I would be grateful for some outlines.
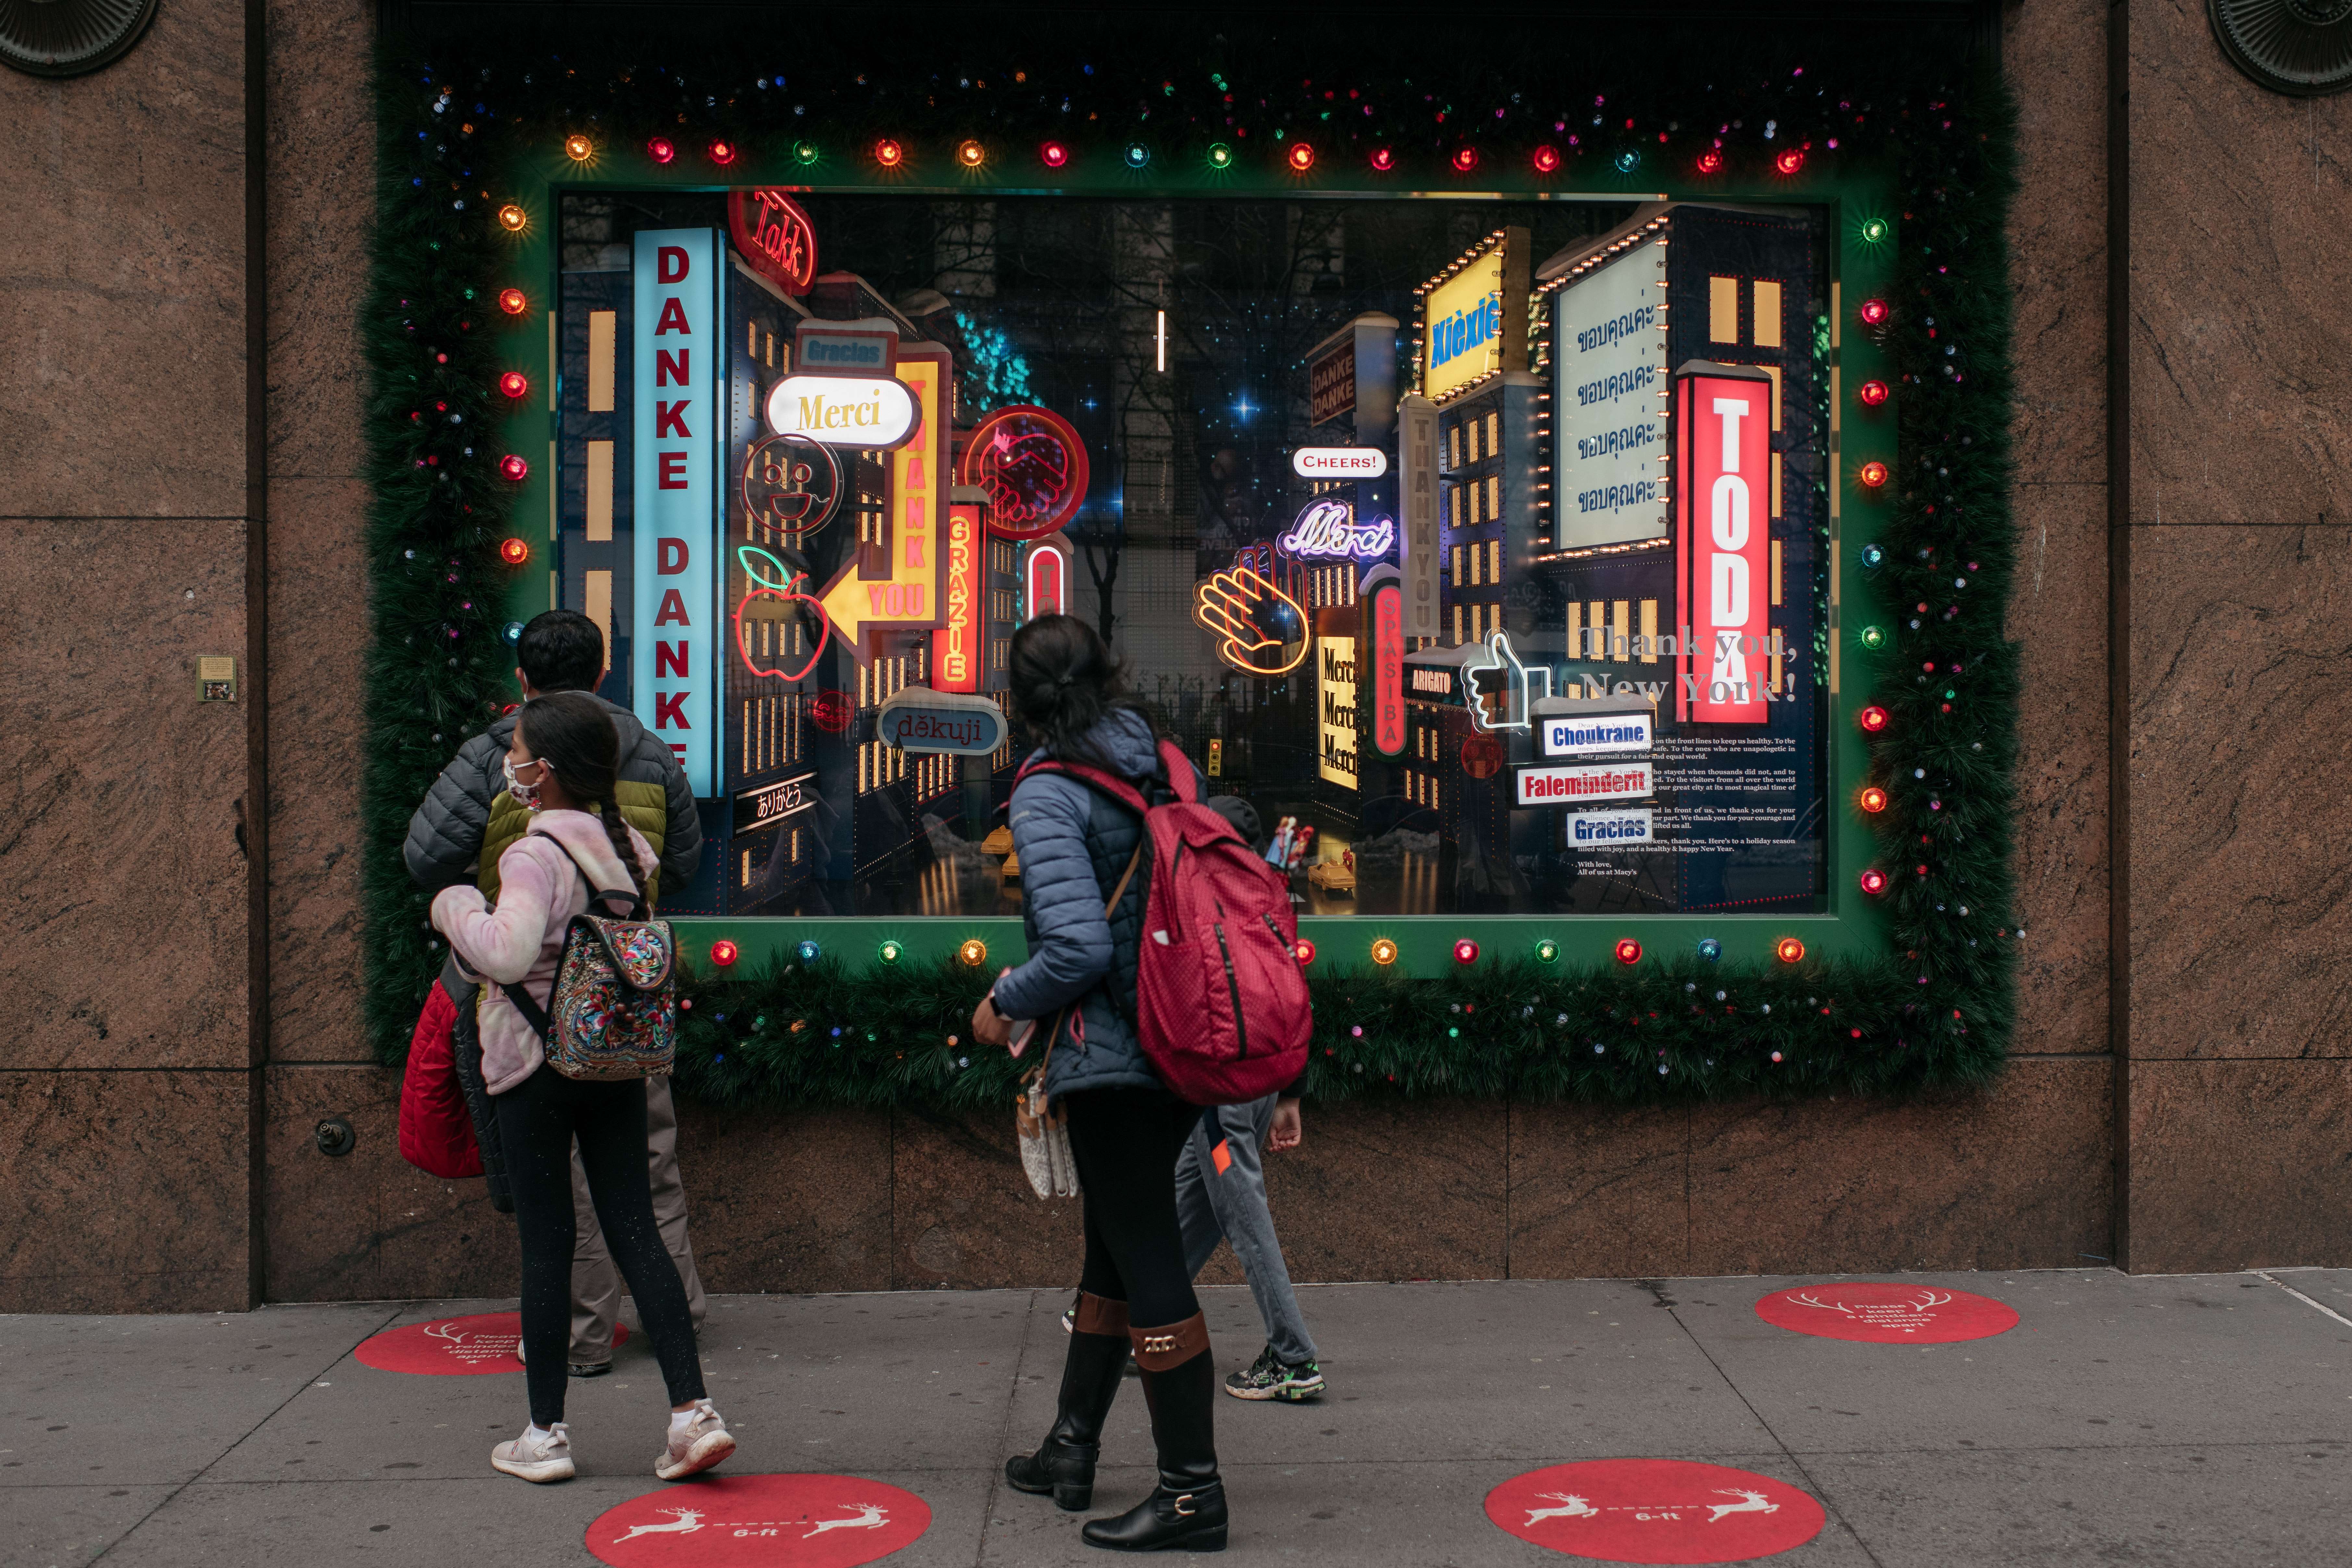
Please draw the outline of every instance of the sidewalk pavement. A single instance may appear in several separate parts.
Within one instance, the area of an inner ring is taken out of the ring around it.
[[[1996,1298],[2022,1319],[1999,1337],[1947,1344],[1866,1344],[1796,1334],[1759,1321],[1753,1304],[1767,1292],[1835,1278],[1347,1285],[1301,1288],[1332,1387],[1305,1405],[1219,1401],[1217,1431],[1234,1522],[1226,1563],[1443,1565],[1578,1563],[1491,1524],[1481,1503],[1496,1485],[1538,1466],[1622,1456],[1698,1459],[1775,1477],[1821,1500],[1827,1526],[1772,1563],[1910,1568],[2110,1562],[2210,1567],[2345,1562],[2352,1484],[2352,1269],[2138,1279],[2092,1270],[1874,1277]],[[667,1401],[643,1336],[622,1347],[612,1375],[570,1385],[577,1480],[538,1488],[491,1472],[487,1452],[526,1417],[520,1373],[438,1377],[373,1370],[351,1352],[383,1328],[511,1307],[511,1301],[287,1305],[231,1316],[0,1318],[0,1563],[34,1565],[590,1564],[583,1533],[603,1510],[650,1490]],[[742,1445],[719,1475],[814,1470],[875,1479],[921,1496],[932,1522],[891,1564],[1100,1565],[1120,1560],[1081,1544],[1076,1516],[1003,1486],[1001,1460],[1049,1426],[1063,1348],[1061,1291],[713,1298],[703,1352],[711,1393]],[[1145,1402],[1130,1382],[1113,1411],[1094,1513],[1123,1510],[1150,1485]],[[1203,1291],[1221,1370],[1247,1364],[1262,1337],[1246,1290]],[[757,1561],[804,1562],[788,1540]]]

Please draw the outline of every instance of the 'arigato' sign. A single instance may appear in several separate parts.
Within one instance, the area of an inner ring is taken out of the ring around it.
[[[770,429],[780,435],[798,435],[827,445],[869,450],[900,447],[915,434],[919,419],[917,405],[906,384],[896,378],[796,374],[779,381],[767,395],[766,416]]]

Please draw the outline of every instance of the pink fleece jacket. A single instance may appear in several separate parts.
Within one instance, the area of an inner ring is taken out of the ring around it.
[[[626,889],[631,882],[599,817],[583,812],[549,809],[535,816],[530,832],[505,849],[499,861],[500,893],[495,910],[471,883],[446,888],[433,900],[430,918],[467,966],[496,984],[485,987],[478,1015],[487,1091],[494,1096],[511,1089],[538,1069],[544,1058],[543,1043],[499,988],[521,984],[542,1009],[547,1006],[569,921],[587,909],[588,890],[581,877],[583,869],[604,889]],[[642,835],[627,828],[632,852],[640,867],[650,870],[656,859]]]

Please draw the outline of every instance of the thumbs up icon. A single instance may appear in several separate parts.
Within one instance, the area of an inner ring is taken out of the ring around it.
[[[1497,628],[1486,638],[1485,661],[1466,665],[1464,674],[1468,689],[1470,716],[1475,726],[1483,731],[1530,728],[1531,702],[1536,694],[1530,686],[1539,686],[1542,698],[1551,696],[1551,671],[1548,666],[1530,671],[1512,648],[1507,631]]]

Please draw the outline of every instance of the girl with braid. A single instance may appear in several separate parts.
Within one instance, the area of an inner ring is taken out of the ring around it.
[[[588,910],[593,891],[642,893],[656,857],[614,805],[620,737],[602,703],[571,690],[537,697],[522,708],[504,764],[506,787],[534,814],[530,830],[501,854],[497,909],[471,884],[446,888],[434,899],[431,919],[471,975],[487,981],[478,1012],[485,1086],[495,1104],[514,1197],[521,1248],[521,1319],[530,1420],[522,1436],[493,1448],[492,1468],[536,1483],[568,1479],[575,1472],[563,1416],[575,1226],[570,1163],[575,1138],[600,1225],[636,1303],[666,1383],[673,1412],[655,1474],[671,1481],[718,1465],[736,1446],[706,1394],[686,1292],[654,1218],[647,1172],[646,1080],[575,1080],[545,1067],[543,1040],[507,995],[520,985],[542,1011],[548,1005],[569,921]]]

